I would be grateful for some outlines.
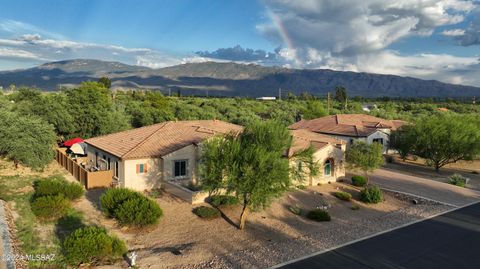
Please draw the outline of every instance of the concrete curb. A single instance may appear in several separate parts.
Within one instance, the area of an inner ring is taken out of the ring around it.
[[[436,203],[448,206],[455,208],[457,208],[461,207],[461,206],[448,203],[440,201],[423,196],[410,193],[396,190],[391,189],[382,187],[383,186],[379,186],[380,188],[381,189],[382,189],[389,192],[397,193],[409,196],[420,199],[425,200]]]
[[[0,243],[2,243],[3,252],[4,252],[0,257],[0,264],[5,263],[7,269],[14,269],[16,268],[14,259],[13,258],[13,249],[11,243],[9,229],[6,219],[5,207],[4,209],[5,204],[3,200],[0,200]]]
[[[390,229],[369,235],[349,242],[327,249],[310,254],[302,257],[285,262],[278,264],[268,268],[269,269],[273,269],[280,268],[283,266],[300,261],[306,259],[340,248],[346,246],[380,235],[399,229],[427,220],[434,218],[438,216],[458,210],[475,204],[480,203],[479,201],[475,201],[462,206],[458,206],[448,210],[433,215],[426,218],[413,221]]]

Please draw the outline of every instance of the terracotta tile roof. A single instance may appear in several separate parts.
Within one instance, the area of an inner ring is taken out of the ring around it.
[[[405,121],[397,120],[387,120],[369,115],[361,114],[338,114],[310,120],[302,120],[289,126],[290,129],[306,129],[315,132],[320,133],[360,137],[364,137],[369,135],[380,129],[388,129],[395,130],[406,123]]]
[[[288,157],[292,156],[296,153],[306,149],[311,146],[318,150],[327,146],[328,145],[342,145],[347,144],[343,141],[330,136],[317,133],[303,129],[299,129],[297,130],[291,130],[292,138],[293,138],[292,145],[288,152]]]
[[[123,159],[132,159],[156,157],[160,157],[175,151],[191,144],[198,143],[217,134],[225,134],[231,132],[239,132],[243,129],[241,126],[217,120],[199,120],[197,121],[179,121],[177,122],[171,121],[143,127],[103,136],[87,139],[86,143],[109,153]]]

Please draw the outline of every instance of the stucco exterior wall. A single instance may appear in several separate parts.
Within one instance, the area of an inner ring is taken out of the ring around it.
[[[379,138],[383,139],[383,150],[384,154],[386,152],[388,148],[390,131],[389,129],[384,129],[386,130],[379,130],[374,133],[373,133],[367,137],[367,143],[369,144],[373,143],[374,138],[375,139],[379,139]]]
[[[187,146],[178,150],[167,155],[163,156],[163,179],[167,181],[172,180],[183,180],[181,181],[192,180],[195,184],[197,179],[197,175],[199,155],[199,150],[198,146],[192,144],[192,145]],[[187,175],[184,177],[174,178],[174,162],[177,160],[187,160]]]
[[[346,144],[340,147],[333,145],[328,145],[314,153],[314,159],[319,165],[320,170],[319,175],[311,179],[311,183],[309,179],[303,182],[296,182],[296,184],[302,184],[311,186],[336,181],[340,178],[345,176],[345,156]],[[333,163],[332,168],[330,176],[324,176],[324,166],[325,162],[330,159]],[[290,166],[296,166],[297,162],[293,157],[290,161]]]
[[[158,158],[148,158],[144,159],[140,159],[124,160],[125,176],[123,180],[121,181],[120,186],[140,191],[161,187],[162,172],[162,159]],[[137,173],[137,164],[147,164],[147,172],[141,173]]]

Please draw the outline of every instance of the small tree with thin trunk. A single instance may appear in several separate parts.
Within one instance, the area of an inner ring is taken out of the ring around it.
[[[265,122],[257,122],[247,126],[241,134],[229,134],[225,138],[208,140],[203,147],[203,159],[201,164],[202,184],[207,191],[214,192],[223,188],[227,193],[237,196],[243,204],[242,212],[240,218],[239,229],[244,229],[247,217],[249,211],[264,208],[270,205],[273,199],[285,192],[290,187],[289,166],[288,159],[284,156],[291,143],[290,132],[278,122],[269,121]]]
[[[368,181],[368,172],[371,172],[377,169],[384,164],[384,160],[382,152],[383,148],[381,144],[377,143],[367,144],[366,142],[356,141],[350,148],[347,152],[346,157],[347,164],[349,168],[361,170],[364,174]]]
[[[290,175],[293,181],[302,182],[308,180],[310,185],[312,183],[312,179],[320,173],[320,167],[319,163],[314,158],[315,149],[311,146],[306,149],[298,152],[293,155],[294,160],[297,162],[297,165],[291,167],[290,171]]]

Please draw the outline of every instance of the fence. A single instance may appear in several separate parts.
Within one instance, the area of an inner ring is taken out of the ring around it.
[[[99,188],[110,187],[112,184],[113,172],[112,170],[98,171],[89,171],[82,167],[81,163],[87,160],[85,157],[80,157],[75,160],[69,157],[66,153],[65,148],[58,148],[56,151],[56,159],[58,163],[62,166],[80,182],[86,189]]]

